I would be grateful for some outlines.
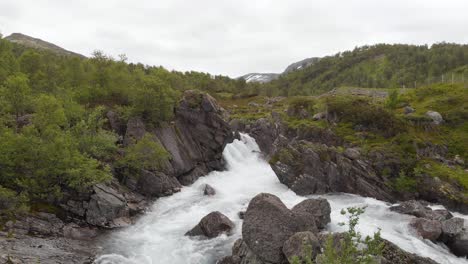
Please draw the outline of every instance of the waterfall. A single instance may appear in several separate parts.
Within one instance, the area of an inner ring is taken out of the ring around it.
[[[245,211],[251,198],[262,192],[275,194],[290,208],[308,197],[299,196],[281,184],[269,165],[261,156],[258,146],[253,138],[244,134],[241,138],[226,146],[223,155],[227,163],[227,170],[221,172],[215,171],[199,179],[192,185],[171,196],[158,199],[147,214],[142,217],[135,225],[113,233],[106,240],[103,246],[105,254],[96,259],[96,264],[212,264],[222,257],[230,254],[234,241],[241,237],[242,220],[238,216],[239,211]],[[332,210],[331,216],[332,221],[327,228],[331,231],[343,231],[346,229],[337,223],[347,220],[340,213],[341,209],[353,206],[367,206],[366,212],[361,216],[358,230],[365,235],[371,235],[380,228],[382,236],[405,250],[425,257],[429,257],[442,264],[468,263],[466,259],[458,258],[451,254],[445,246],[417,238],[407,227],[411,217],[389,211],[390,204],[370,198],[347,194],[331,194],[319,196],[329,200]],[[232,236],[222,235],[213,239],[183,236],[187,231],[191,229],[206,215],[213,211],[219,211],[229,217],[236,225]],[[204,184],[210,184],[218,192],[213,196],[203,196]],[[468,219],[468,216],[456,215]]]

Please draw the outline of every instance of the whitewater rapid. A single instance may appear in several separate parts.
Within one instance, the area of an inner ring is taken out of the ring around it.
[[[222,257],[230,254],[234,241],[241,237],[241,229],[242,221],[237,214],[241,211],[245,211],[251,198],[262,192],[275,194],[290,208],[308,197],[299,196],[280,183],[268,163],[261,157],[259,149],[254,139],[247,135],[242,135],[240,140],[236,140],[225,148],[223,155],[227,163],[227,170],[220,172],[215,171],[199,179],[192,185],[171,196],[158,199],[147,214],[140,219],[135,225],[114,233],[107,238],[103,246],[105,254],[96,259],[97,264],[212,264]],[[332,221],[327,228],[331,231],[344,231],[345,227],[337,225],[347,219],[340,214],[341,209],[353,206],[367,206],[366,212],[361,216],[358,230],[365,235],[371,235],[381,227],[382,237],[391,241],[405,250],[425,257],[429,257],[442,264],[468,263],[466,259],[458,258],[451,254],[445,246],[415,237],[407,227],[411,217],[389,211],[390,204],[370,198],[347,194],[320,195],[329,200],[332,210],[331,217]],[[184,236],[185,233],[196,225],[200,219],[212,211],[219,211],[229,217],[236,225],[234,234],[230,236],[223,235],[213,239],[204,239]],[[210,184],[217,191],[215,196],[203,196],[204,184]],[[458,215],[468,220],[468,215]]]

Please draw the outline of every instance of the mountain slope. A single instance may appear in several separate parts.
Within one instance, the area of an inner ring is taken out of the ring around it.
[[[75,56],[81,57],[85,57],[86,56],[70,51],[69,51],[49,42],[36,38],[26,35],[19,33],[14,33],[9,36],[4,38],[7,40],[11,42],[19,44],[24,46],[30,48],[45,50],[53,52],[60,55]]]
[[[279,76],[279,74],[273,73],[249,73],[238,78],[244,79],[247,83],[251,82],[266,83],[278,78]]]
[[[282,72],[284,73],[252,73],[246,74],[238,78],[239,79],[243,79],[248,83],[252,82],[263,83],[267,83],[277,79],[282,75],[285,74],[298,70],[305,68],[319,61],[320,59],[321,58],[314,57],[312,58],[308,58],[291,64]]]
[[[306,95],[319,94],[341,86],[373,88],[414,87],[442,82],[468,82],[468,45],[464,44],[440,43],[430,46],[424,45],[420,46],[397,44],[380,44],[372,46],[358,47],[351,51],[347,51],[323,58],[308,66],[295,71],[291,71],[281,75],[278,79],[271,82],[270,89],[277,89],[281,95]]]
[[[308,58],[294,63],[288,66],[282,74],[286,74],[291,72],[294,71],[303,69],[316,63],[321,59],[317,57],[311,57],[313,58]]]

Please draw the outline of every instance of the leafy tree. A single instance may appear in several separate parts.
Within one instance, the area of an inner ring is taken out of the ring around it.
[[[18,73],[7,78],[3,87],[3,95],[9,106],[10,111],[16,116],[16,120],[26,112],[31,105],[30,99],[31,95],[31,90],[29,86],[29,82],[27,77],[23,74]]]

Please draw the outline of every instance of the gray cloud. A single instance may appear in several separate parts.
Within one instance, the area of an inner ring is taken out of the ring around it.
[[[49,41],[68,49],[88,55],[96,48],[114,56],[125,52],[131,61],[154,65],[162,65],[169,69],[206,71],[215,74],[223,74],[235,77],[248,72],[281,72],[288,64],[306,57],[330,55],[359,45],[381,43],[397,43],[430,44],[442,41],[467,43],[468,4],[467,0],[412,0],[346,0],[263,0],[253,1],[203,0],[193,1],[171,0],[142,0],[138,1],[108,0],[95,1],[87,0],[68,1],[56,0],[2,0],[0,4],[0,30],[5,34],[20,32]]]

